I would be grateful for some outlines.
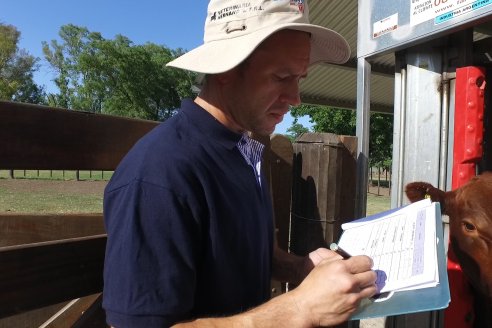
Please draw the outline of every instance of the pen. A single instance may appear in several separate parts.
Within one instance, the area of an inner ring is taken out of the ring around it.
[[[335,243],[331,243],[330,245],[330,249],[340,255],[345,259],[347,259],[351,257],[351,255],[340,247],[339,245]]]

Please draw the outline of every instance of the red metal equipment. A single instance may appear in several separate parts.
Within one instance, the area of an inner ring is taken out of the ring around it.
[[[485,83],[485,69],[478,67],[469,66],[456,69],[455,115],[454,124],[454,141],[452,183],[453,190],[463,185],[476,174],[477,163],[481,160],[483,152],[482,144],[483,140],[484,95]],[[473,328],[473,297],[468,282],[464,276],[451,248],[449,246],[447,267],[450,287],[451,299],[450,305],[445,311],[444,324],[446,328]]]

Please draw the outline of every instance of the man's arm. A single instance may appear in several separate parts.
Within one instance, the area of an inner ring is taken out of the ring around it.
[[[251,327],[280,327],[284,326],[293,327],[313,327],[308,320],[299,314],[295,299],[292,293],[287,293],[274,298],[262,305],[249,311],[233,316],[221,318],[205,318],[178,324],[173,326],[173,328],[206,328],[211,327],[218,328],[225,327],[223,328],[238,327],[244,328]]]
[[[320,248],[303,257],[285,251],[279,247],[275,245],[273,257],[272,274],[273,279],[282,282],[287,282],[299,285],[315,266],[325,259],[336,260],[341,258],[333,252],[325,248]]]
[[[287,282],[299,285],[302,281],[312,269],[314,266],[308,257],[303,257],[287,252],[275,245],[273,254],[272,273],[272,278],[278,281],[283,282]]]
[[[296,289],[276,297],[264,304],[248,311],[231,317],[198,319],[190,322],[175,324],[174,328],[203,327],[280,327],[284,326],[295,327],[305,327],[332,326],[346,321],[355,310],[362,299],[374,295],[377,290],[375,285],[376,275],[371,269],[372,265],[371,259],[365,256],[355,256],[347,260],[342,260],[336,255],[329,258],[322,259]]]

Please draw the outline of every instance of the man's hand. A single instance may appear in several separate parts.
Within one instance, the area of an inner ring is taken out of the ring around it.
[[[333,326],[348,320],[350,316],[356,309],[362,299],[376,294],[376,273],[371,270],[372,260],[365,256],[354,256],[344,261],[341,256],[328,249],[319,249],[312,252],[305,258],[276,249],[276,263],[284,269],[284,276],[297,275],[302,271],[307,275],[297,288],[273,298],[269,302],[243,313],[230,317],[198,319],[193,321],[179,324],[172,327],[229,327],[233,326],[248,327],[276,327],[280,326],[305,327]],[[293,270],[298,266],[306,266],[303,270]]]
[[[300,285],[291,292],[300,313],[310,315],[313,326],[326,326],[335,325],[347,320],[356,309],[362,299],[373,296],[377,291],[375,283],[377,274],[371,269],[373,262],[368,256],[354,256],[346,260],[342,260],[340,255],[326,249],[318,249],[307,256],[314,267]]]

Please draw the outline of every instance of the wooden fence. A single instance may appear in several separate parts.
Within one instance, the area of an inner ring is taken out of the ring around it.
[[[103,225],[102,214],[95,215],[82,213],[78,215],[0,215],[0,314],[4,327],[30,327],[39,326],[51,320],[51,325],[65,327],[86,325],[101,316],[100,306],[102,286],[102,274],[106,237]],[[0,102],[0,169],[93,170],[113,170],[135,141],[156,126],[156,122],[130,119],[16,103]],[[63,314],[58,313],[60,309],[64,309]]]
[[[0,322],[0,327],[106,327],[101,307],[102,277],[106,239],[102,214],[58,214],[46,215],[1,213],[0,218]],[[340,138],[330,134],[310,134],[302,136],[294,145],[285,136],[275,135],[270,138],[256,138],[268,146],[263,163],[269,179],[274,207],[278,244],[285,249],[292,249],[301,254],[338,239],[340,224],[353,218],[355,203],[355,137]],[[114,170],[121,159],[136,141],[159,123],[154,122],[18,103],[0,102],[0,169],[81,170]],[[284,291],[285,286],[273,281],[272,297]],[[291,200],[296,216],[302,220],[291,223]]]

